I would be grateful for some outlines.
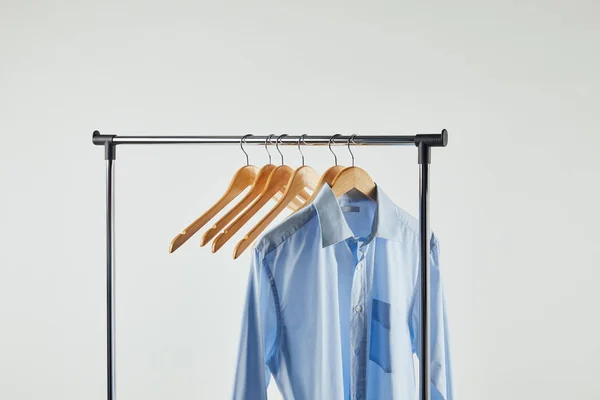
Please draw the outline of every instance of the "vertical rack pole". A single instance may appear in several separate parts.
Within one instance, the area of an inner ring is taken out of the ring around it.
[[[108,400],[116,400],[115,361],[115,257],[114,224],[115,220],[114,203],[115,203],[114,188],[114,168],[116,152],[116,145],[108,140],[105,144],[106,174],[106,276],[106,294],[107,306],[106,310],[107,326],[107,396]]]
[[[421,356],[419,360],[420,370],[420,386],[421,400],[431,400],[430,371],[430,293],[429,289],[430,275],[430,260],[429,255],[430,251],[429,216],[429,169],[431,153],[431,147],[423,142],[418,144],[419,180],[419,214],[420,236],[420,308],[421,316],[420,321],[421,327],[420,332]]]

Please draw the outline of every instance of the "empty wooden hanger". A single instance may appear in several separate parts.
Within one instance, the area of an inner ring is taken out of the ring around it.
[[[242,137],[240,141],[240,146],[246,157],[246,165],[239,169],[234,175],[227,189],[220,199],[204,213],[194,221],[172,240],[168,252],[172,253],[182,245],[227,205],[246,189],[253,184],[260,168],[249,164],[249,158],[242,144],[248,136],[253,136],[249,134]]]
[[[339,134],[335,134],[330,138],[328,146],[330,151],[334,157],[334,165],[326,170],[321,176],[310,198],[304,203],[300,209],[305,207],[311,204],[317,196],[323,186],[327,184],[331,185],[336,176],[342,171],[345,167],[338,165],[337,160],[337,156],[333,151],[331,146],[337,136],[342,136]]]
[[[275,135],[270,134],[266,139],[264,145],[269,158],[269,163],[260,168],[250,189],[238,203],[221,218],[209,229],[203,234],[200,245],[204,246],[224,228],[251,203],[254,199],[260,195],[264,189],[272,172],[275,170],[276,166],[271,163],[271,155],[267,147],[267,143],[270,142],[270,138]],[[299,199],[295,199],[287,206],[292,210],[296,210],[304,204]],[[275,198],[281,198],[286,190],[283,186],[276,195]]]
[[[245,211],[241,214],[218,235],[217,235],[212,243],[212,249],[213,253],[217,251],[246,223],[271,199],[283,188],[285,188],[294,172],[292,168],[286,165],[281,165],[276,168],[271,174],[263,190],[260,194]],[[282,164],[284,163],[283,155],[279,149],[278,142],[287,134],[283,134],[278,137],[276,141],[276,147],[282,159]],[[311,195],[304,191],[305,198],[309,198]]]
[[[286,208],[289,203],[295,199],[298,194],[308,188],[314,191],[316,189],[319,179],[318,173],[311,167],[304,164],[304,156],[301,150],[300,141],[306,135],[302,135],[298,140],[298,150],[300,151],[302,159],[302,166],[296,169],[290,178],[285,192],[283,196],[271,210],[239,241],[234,250],[234,258],[236,258],[253,243],[272,221]]]
[[[357,190],[372,200],[376,200],[376,186],[373,180],[365,170],[354,165],[354,156],[350,148],[350,143],[356,135],[352,135],[348,140],[347,146],[352,158],[352,166],[344,169],[336,176],[331,185],[332,190],[337,198],[353,189]]]

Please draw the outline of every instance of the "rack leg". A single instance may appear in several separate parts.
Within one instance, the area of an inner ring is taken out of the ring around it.
[[[419,152],[419,193],[420,199],[419,206],[420,240],[420,270],[421,294],[420,303],[421,319],[420,317],[421,327],[420,331],[421,337],[421,347],[420,352],[421,356],[419,361],[420,369],[420,391],[422,400],[431,400],[430,372],[430,294],[429,290],[430,274],[430,260],[429,255],[430,251],[429,214],[429,182],[430,146],[420,142],[418,150]]]
[[[107,252],[106,256],[107,300],[106,316],[107,320],[107,396],[108,400],[116,400],[115,367],[115,296],[115,265],[114,232],[114,165],[114,145],[106,144],[107,148],[106,153],[106,248]],[[109,146],[113,148],[109,150]]]

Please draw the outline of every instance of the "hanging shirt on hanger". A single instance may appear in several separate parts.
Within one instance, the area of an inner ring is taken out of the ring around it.
[[[237,400],[261,400],[267,398],[266,388],[272,375],[284,398],[298,400],[323,400],[353,399],[361,400],[414,399],[417,389],[413,354],[418,353],[420,333],[419,232],[418,221],[394,204],[378,186],[375,203],[354,190],[337,199],[327,184],[312,204],[296,213],[264,235],[253,250],[233,398]],[[452,400],[452,392],[447,327],[439,268],[439,247],[437,237],[431,236],[431,382],[432,400]]]

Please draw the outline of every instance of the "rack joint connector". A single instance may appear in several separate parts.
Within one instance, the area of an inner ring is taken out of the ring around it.
[[[440,134],[417,134],[415,137],[415,144],[418,148],[418,164],[431,164],[431,147],[446,147],[448,142],[448,132],[444,128]]]
[[[93,132],[93,136],[92,140],[94,145],[100,145],[104,146],[105,150],[105,160],[116,160],[116,144],[113,140],[116,135],[110,135],[102,134],[97,130]]]
[[[448,132],[444,128],[440,134],[419,134],[415,135],[415,144],[418,148],[422,143],[430,147],[446,147],[448,143]]]

